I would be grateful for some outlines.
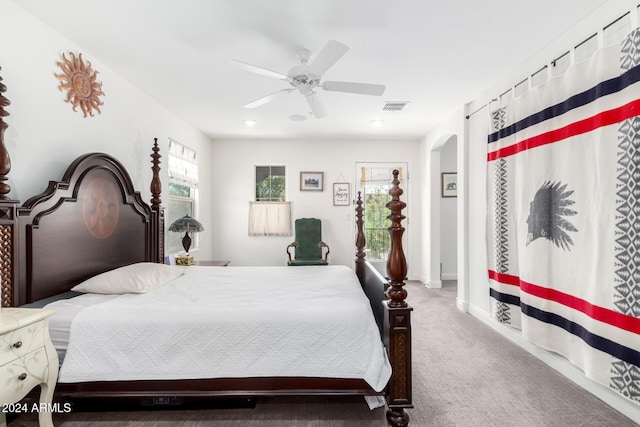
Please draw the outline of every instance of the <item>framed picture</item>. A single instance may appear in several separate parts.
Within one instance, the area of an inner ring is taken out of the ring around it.
[[[300,172],[300,191],[323,191],[323,172]]]
[[[457,197],[457,173],[453,172],[443,172],[442,174],[441,185],[442,197]]]
[[[350,205],[350,184],[342,182],[340,183],[333,183],[333,206],[346,206]]]

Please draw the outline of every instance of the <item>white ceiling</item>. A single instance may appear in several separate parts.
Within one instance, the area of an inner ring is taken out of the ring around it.
[[[17,4],[78,45],[87,60],[97,59],[212,138],[421,138],[434,125],[477,96],[507,71],[519,65],[607,0],[395,0],[162,0],[18,0]],[[308,105],[299,93],[291,92],[255,109],[246,109],[242,105],[289,86],[286,82],[240,69],[230,63],[234,59],[286,74],[297,63],[296,52],[304,47],[317,54],[330,39],[349,45],[349,51],[323,75],[323,79],[384,84],[387,90],[381,97],[320,91],[328,116],[321,119],[311,118]],[[399,112],[381,111],[385,102],[408,101],[407,107]],[[299,123],[288,119],[292,115],[303,115],[308,119]],[[243,124],[244,119],[253,119],[258,122],[250,129]],[[370,124],[375,118],[385,121],[379,128]],[[109,87],[105,84],[102,89],[109,96]]]

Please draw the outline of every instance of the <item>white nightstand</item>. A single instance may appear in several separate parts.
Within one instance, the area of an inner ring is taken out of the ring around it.
[[[224,260],[221,260],[217,261],[194,261],[194,265],[205,266],[228,266],[230,263],[230,261]]]
[[[58,373],[58,357],[49,337],[48,318],[55,312],[51,310],[2,307],[0,314],[0,401],[2,411],[0,415],[0,426],[6,426],[5,411],[11,408],[11,404],[18,402],[22,399],[37,385],[41,385],[40,402],[37,408],[40,426],[53,426],[51,409],[54,390]]]

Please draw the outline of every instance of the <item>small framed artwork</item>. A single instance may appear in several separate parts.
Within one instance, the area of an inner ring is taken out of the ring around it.
[[[453,172],[443,172],[441,182],[442,190],[442,197],[457,197],[457,173]]]
[[[333,183],[333,206],[346,206],[350,205],[350,184],[342,182],[340,183]]]
[[[300,191],[323,191],[323,172],[300,172]]]

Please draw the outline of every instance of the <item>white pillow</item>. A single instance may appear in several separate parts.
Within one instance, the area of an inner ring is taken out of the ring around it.
[[[89,293],[108,294],[145,293],[160,287],[183,274],[185,271],[185,267],[173,266],[157,263],[145,262],[133,264],[102,273],[86,280],[72,288],[73,291]]]

